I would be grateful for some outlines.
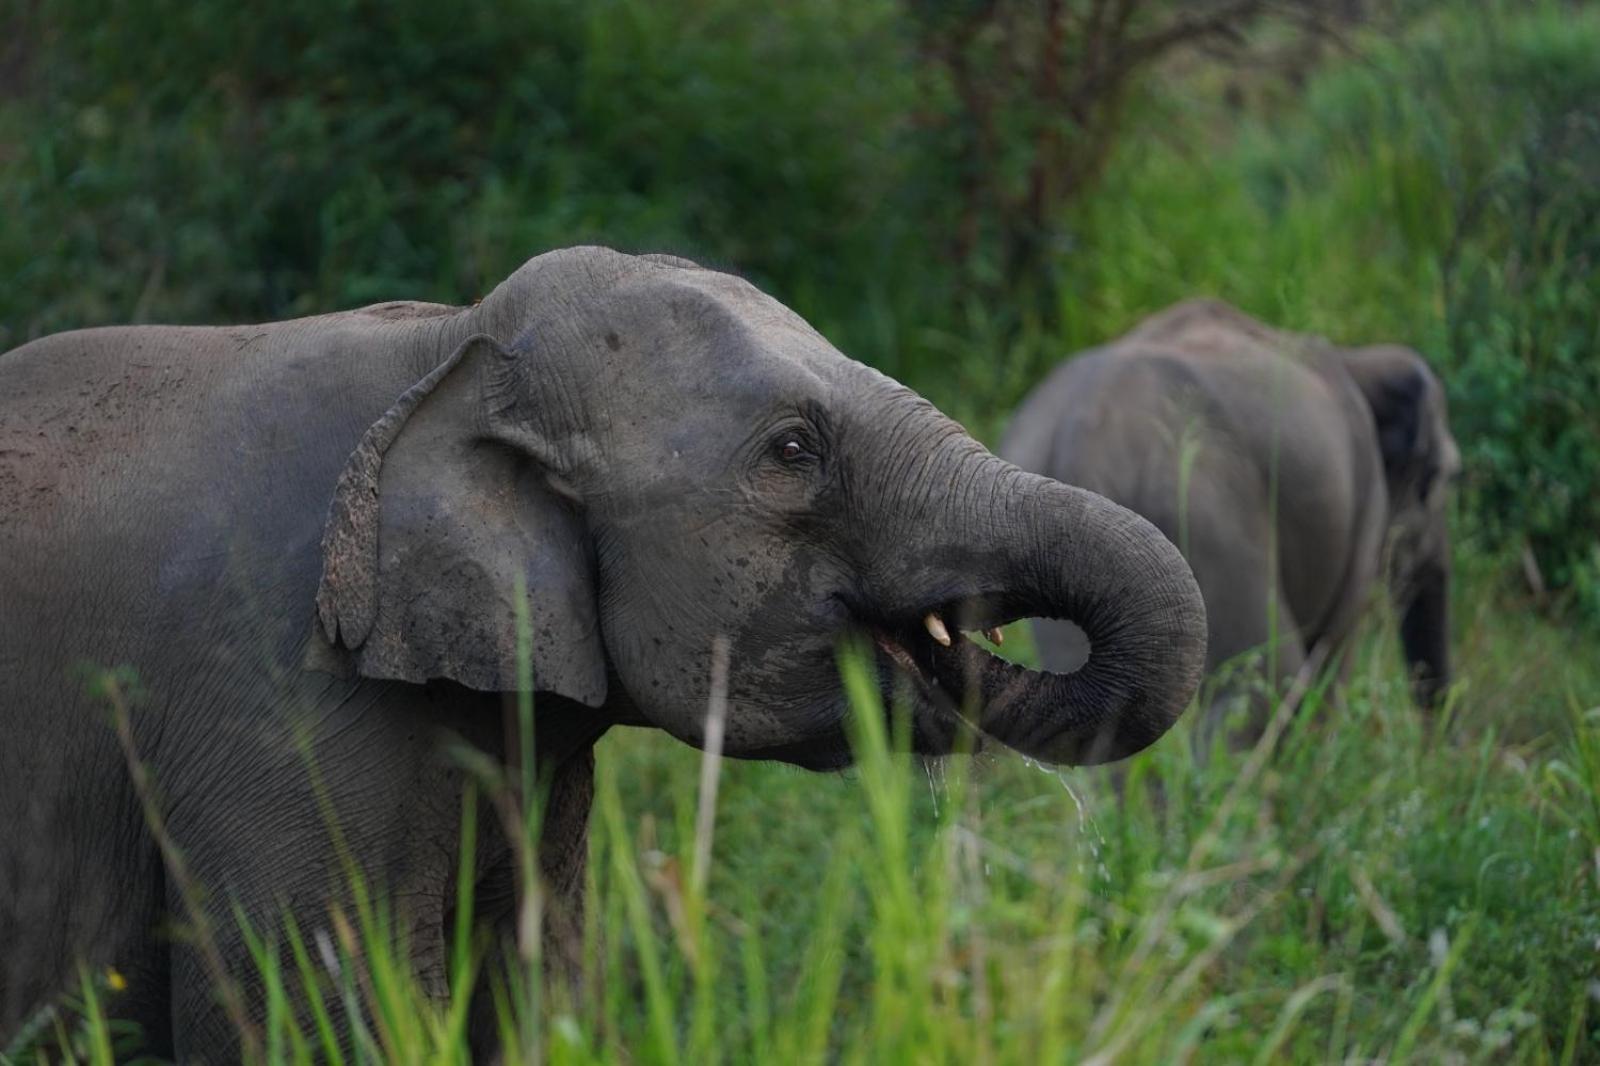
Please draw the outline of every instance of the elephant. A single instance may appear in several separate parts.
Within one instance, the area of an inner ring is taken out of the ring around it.
[[[1393,343],[1343,348],[1324,339],[1276,330],[1220,301],[1196,298],[1159,311],[1125,335],[1058,365],[1020,404],[998,450],[1019,467],[1099,492],[1148,518],[1184,551],[1202,591],[1208,619],[1207,669],[1211,673],[1259,648],[1270,684],[1294,678],[1307,662],[1328,663],[1337,682],[1346,673],[1351,639],[1378,583],[1386,578],[1416,702],[1433,707],[1450,683],[1448,604],[1451,564],[1446,501],[1461,464],[1440,382],[1417,351]],[[1043,620],[1033,626],[1043,666],[1063,671],[1083,660],[1085,636],[1069,622]],[[1203,746],[1245,686],[1238,672],[1220,688],[1197,737]],[[1229,738],[1236,747],[1256,743],[1264,731],[1269,702],[1257,683],[1244,726]]]
[[[1162,736],[1194,695],[1204,663],[1205,611],[1187,563],[1156,527],[1110,501],[1005,464],[913,391],[838,352],[798,315],[745,280],[680,258],[582,246],[537,255],[470,308],[399,301],[298,320],[237,327],[119,326],[43,336],[0,357],[0,945],[0,1036],[15,1033],[84,966],[114,966],[127,983],[114,1011],[142,1028],[150,1051],[187,1061],[237,1058],[244,1023],[214,996],[212,966],[230,973],[248,1019],[262,1016],[262,990],[239,917],[261,931],[292,914],[309,940],[349,894],[348,863],[392,901],[416,977],[428,994],[448,997],[448,935],[460,890],[501,945],[514,943],[519,890],[509,843],[479,842],[468,886],[457,886],[468,746],[500,767],[528,769],[517,694],[532,690],[534,763],[546,799],[536,861],[547,899],[546,955],[570,958],[580,914],[595,741],[614,726],[652,727],[702,745],[714,645],[726,648],[723,753],[829,771],[850,763],[850,714],[837,654],[850,641],[919,753],[941,754],[991,742],[1055,764],[1124,759]],[[1083,668],[1062,676],[1010,664],[963,635],[1034,615],[1075,619],[1098,643]],[[486,1055],[496,1035],[486,993],[469,1005],[473,1046]],[[198,886],[213,950],[170,929],[190,927],[189,890]],[[88,684],[108,666],[135,675],[120,690]]]

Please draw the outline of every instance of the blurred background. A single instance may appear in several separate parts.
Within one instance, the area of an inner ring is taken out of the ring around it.
[[[1387,639],[1367,648],[1347,704],[1327,712],[1337,740],[1296,735],[1276,769],[1189,766],[1184,741],[1165,744],[1133,774],[1163,778],[1163,802],[1090,803],[1027,767],[984,767],[983,803],[933,777],[901,818],[782,766],[728,767],[708,923],[687,934],[677,860],[690,834],[697,755],[660,737],[627,737],[603,749],[594,910],[615,983],[555,1044],[652,1060],[824,1056],[852,1046],[875,1061],[1031,1061],[1120,1047],[1120,1061],[1400,1059],[1571,1063],[1596,1053],[1596,939],[1600,931],[1600,556],[1600,4],[1546,0],[588,0],[279,0],[266,4],[155,0],[0,0],[0,350],[50,331],[121,322],[217,323],[286,318],[394,299],[471,302],[537,252],[581,242],[678,253],[742,273],[803,314],[844,351],[908,382],[992,443],[1013,404],[1055,363],[1181,298],[1209,293],[1278,326],[1356,344],[1391,339],[1423,350],[1446,384],[1466,470],[1457,502],[1457,642],[1465,683],[1443,737],[1411,710]]]
[[[744,274],[804,314],[844,351],[907,381],[985,436],[1049,365],[1181,297],[1208,292],[1278,325],[1357,343],[1389,338],[1422,348],[1445,380],[1466,454],[1468,549],[1498,553],[1526,586],[1600,617],[1600,15],[1592,4],[1463,0],[814,0],[794,3],[505,0],[455,6],[424,0],[283,0],[264,7],[179,0],[6,0],[0,25],[0,349],[60,329],[129,321],[204,323],[284,318],[400,298],[468,302],[540,250],[583,242],[679,252]]]

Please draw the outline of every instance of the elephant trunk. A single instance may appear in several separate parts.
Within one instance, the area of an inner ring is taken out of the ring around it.
[[[933,596],[961,629],[980,629],[1022,618],[1067,619],[1085,631],[1091,647],[1083,667],[1065,675],[1027,669],[996,657],[957,633],[950,644],[924,638],[920,663],[942,691],[962,704],[961,715],[987,736],[1023,753],[1051,763],[1092,764],[1124,758],[1150,745],[1173,725],[1194,694],[1203,669],[1207,632],[1203,602],[1189,567],[1176,548],[1148,521],[1096,494],[1024,472],[976,448],[965,457],[966,476],[951,480],[937,528],[956,530],[956,548],[921,552],[932,560],[930,582],[902,574],[903,600],[934,589],[960,590]]]
[[[1446,548],[1441,558],[1429,561],[1418,568],[1407,584],[1409,600],[1401,606],[1400,631],[1403,653],[1411,679],[1413,696],[1418,705],[1426,709],[1433,708],[1452,680],[1449,652],[1449,554]]]

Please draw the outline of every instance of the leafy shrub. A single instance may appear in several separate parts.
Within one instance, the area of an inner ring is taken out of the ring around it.
[[[0,79],[18,82],[21,105],[0,110],[0,211],[18,222],[0,234],[0,265],[15,281],[0,294],[0,348],[58,329],[133,319],[190,322],[276,318],[404,296],[458,302],[480,293],[537,250],[587,241],[676,251],[740,270],[770,286],[850,352],[965,408],[994,355],[1055,284],[1053,236],[1060,205],[1084,194],[1121,125],[1122,103],[1158,56],[1257,19],[1259,6],[1216,0],[1129,5],[1124,19],[1100,3],[1010,0],[998,5],[831,0],[774,5],[708,0],[685,6],[622,0],[501,0],[460,10],[420,0],[289,0],[263,8],[161,1],[61,0],[0,17],[0,37],[23,42],[0,56]]]
[[[1513,561],[1527,544],[1546,580],[1600,618],[1600,441],[1597,437],[1595,117],[1600,111],[1600,19],[1590,7],[1431,0],[1401,35],[1360,34],[1356,60],[1332,63],[1241,115],[1204,67],[1131,81],[1132,60],[1104,90],[1048,77],[1050,55],[1071,66],[1082,53],[1080,5],[817,1],[779,5],[703,0],[687,7],[625,0],[504,0],[460,10],[419,0],[289,0],[263,9],[174,1],[57,0],[1,17],[0,82],[19,87],[0,115],[0,349],[52,330],[121,321],[211,322],[279,318],[403,296],[460,303],[480,294],[535,251],[585,241],[672,250],[744,271],[791,303],[845,350],[911,382],[983,433],[1057,359],[1115,334],[1163,304],[1206,291],[1280,324],[1352,341],[1405,340],[1425,349],[1446,378],[1467,463],[1467,518],[1487,549]],[[1122,26],[1132,51],[1184,11],[1163,2]],[[1066,96],[1046,108],[1041,86]],[[1054,42],[1045,11],[1068,36]]]
[[[1477,514],[1485,530],[1503,544],[1524,541],[1550,585],[1569,590],[1590,620],[1600,620],[1600,369],[1600,173],[1600,87],[1589,108],[1535,119],[1513,158],[1486,183],[1462,219],[1463,247],[1452,267],[1447,309],[1454,364],[1452,391],[1464,435],[1463,457],[1472,474]]]
[[[1438,288],[1434,356],[1445,378],[1466,472],[1466,499],[1475,528],[1491,550],[1513,558],[1526,552],[1540,574],[1592,620],[1600,621],[1600,280],[1600,66],[1600,20],[1563,5],[1543,4],[1438,19],[1416,37],[1375,50],[1371,64],[1327,79],[1327,90],[1310,101],[1330,141],[1383,177],[1386,216],[1414,249],[1423,249],[1436,265]]]
[[[618,0],[582,5],[552,0],[511,0],[461,9],[420,0],[289,0],[263,8],[157,0],[132,6],[99,0],[60,0],[23,27],[31,39],[21,78],[28,107],[0,109],[0,131],[15,150],[0,159],[0,212],[19,223],[0,233],[0,267],[14,281],[0,292],[0,347],[55,329],[136,318],[192,322],[281,317],[406,295],[457,302],[476,296],[538,250],[589,240],[710,257],[779,281],[786,294],[838,293],[923,258],[895,246],[923,240],[919,228],[894,231],[881,211],[908,170],[901,137],[911,76],[892,32],[893,5],[831,1],[776,6],[709,0],[690,9]]]

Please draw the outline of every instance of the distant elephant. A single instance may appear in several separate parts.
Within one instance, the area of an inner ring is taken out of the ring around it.
[[[729,642],[725,751],[827,770],[850,761],[836,644],[854,633],[874,652],[881,689],[909,700],[916,751],[949,752],[968,727],[1039,759],[1077,764],[1137,753],[1169,728],[1199,684],[1205,639],[1203,606],[1186,563],[1156,529],[1120,506],[1006,465],[914,393],[840,354],[793,312],[742,280],[678,259],[580,247],[535,257],[474,308],[398,302],[289,322],[226,328],[124,327],[50,335],[0,357],[0,1042],[75,977],[74,961],[117,966],[129,985],[114,1009],[142,1025],[154,1053],[226,1062],[239,1046],[198,950],[162,925],[186,917],[102,703],[86,691],[80,666],[132,666],[140,679],[130,739],[150,773],[166,829],[206,897],[221,956],[258,1014],[261,988],[231,907],[265,930],[291,908],[310,938],[346,889],[324,811],[336,813],[353,859],[397,903],[423,987],[444,997],[466,771],[438,745],[449,732],[505,763],[515,754],[519,631],[530,639],[539,771],[550,788],[539,860],[556,923],[570,934],[581,899],[594,741],[612,725],[650,725],[700,744],[716,637]],[[1097,642],[1087,666],[1065,677],[1033,672],[991,656],[959,633],[1033,615],[1074,618]],[[510,939],[517,897],[507,846],[479,844],[475,908]],[[473,1004],[475,1046],[493,1042],[492,1017]]]
[[[1218,301],[1194,300],[1163,310],[1126,335],[1060,365],[1021,405],[1004,436],[1000,454],[1019,466],[1105,495],[1149,519],[1178,544],[1192,566],[1206,603],[1209,629],[1208,670],[1271,642],[1268,667],[1277,679],[1292,678],[1311,655],[1339,664],[1376,581],[1387,576],[1416,700],[1431,706],[1449,684],[1448,593],[1451,564],[1446,514],[1447,489],[1461,467],[1440,383],[1417,352],[1393,344],[1343,349],[1322,339],[1275,330]],[[1050,670],[1070,670],[1083,658],[1084,636],[1070,624],[1045,621],[1034,626],[1042,662]],[[1240,742],[1253,742],[1264,727],[1264,704],[1257,698]]]

